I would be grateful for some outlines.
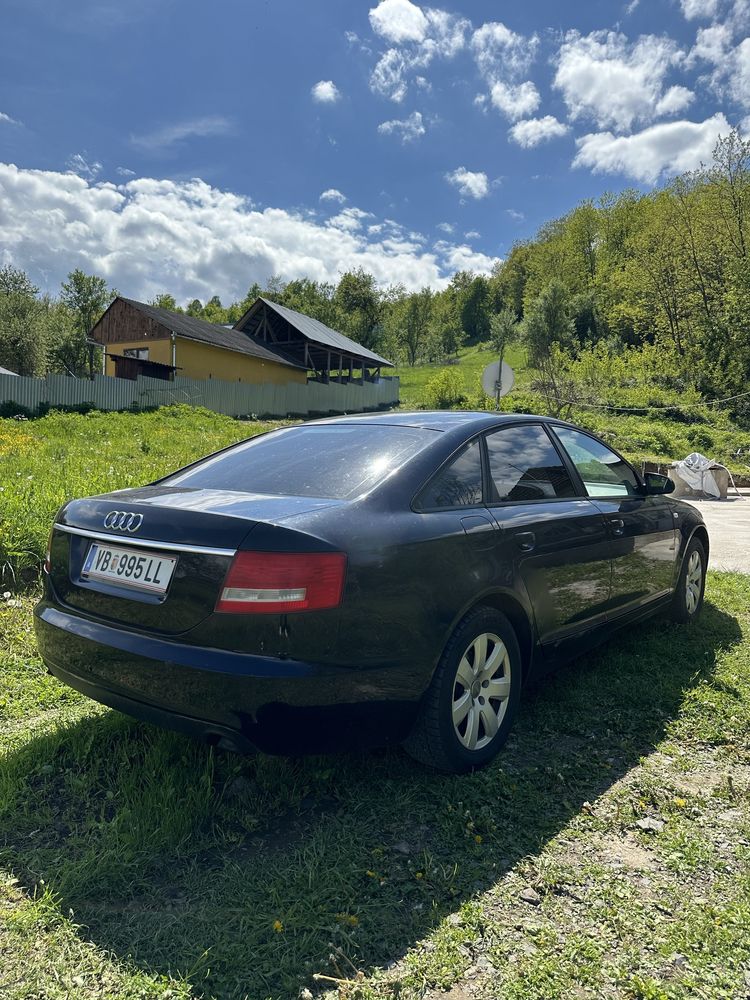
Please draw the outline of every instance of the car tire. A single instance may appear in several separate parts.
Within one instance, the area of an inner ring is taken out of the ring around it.
[[[520,699],[522,668],[520,650],[514,630],[505,615],[490,607],[480,606],[467,614],[455,629],[443,652],[431,684],[423,698],[416,722],[404,745],[408,753],[423,764],[448,773],[465,773],[483,767],[493,759],[506,741],[516,715]]]
[[[700,539],[694,538],[689,543],[685,553],[672,603],[671,616],[674,621],[684,624],[688,623],[696,619],[700,613],[703,603],[707,561],[704,547]]]

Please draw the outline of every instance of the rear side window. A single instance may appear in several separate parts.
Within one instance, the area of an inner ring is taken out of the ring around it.
[[[575,495],[574,487],[562,460],[543,427],[531,424],[504,428],[486,436],[490,476],[490,502],[515,501],[528,501],[571,497]]]
[[[582,478],[588,497],[634,496],[638,494],[638,481],[636,475],[627,463],[603,444],[583,433],[565,427],[555,427],[555,431]]]
[[[367,492],[433,441],[437,431],[391,425],[342,424],[292,427],[250,440],[167,479],[165,484],[270,495],[306,496],[335,499],[349,499]]]
[[[482,468],[480,444],[478,440],[468,444],[446,465],[441,469],[420,494],[416,504],[419,509],[455,508],[479,505],[482,501]]]

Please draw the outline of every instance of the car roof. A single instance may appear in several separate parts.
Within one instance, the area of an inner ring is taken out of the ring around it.
[[[499,422],[506,423],[522,422],[531,419],[546,422],[564,423],[548,417],[531,414],[508,413],[500,411],[440,411],[386,412],[375,414],[357,414],[311,421],[307,425],[322,425],[350,423],[391,426],[403,426],[441,431],[450,431],[461,428],[468,432],[479,431],[486,427],[495,427]]]

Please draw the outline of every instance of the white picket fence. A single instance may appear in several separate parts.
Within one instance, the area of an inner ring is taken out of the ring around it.
[[[145,409],[150,407],[180,403],[203,407],[232,416],[306,416],[329,413],[351,413],[387,408],[399,402],[399,378],[384,378],[363,384],[320,383],[252,384],[214,380],[195,380],[183,377],[168,381],[146,377],[130,380],[98,375],[92,380],[56,375],[37,378],[0,374],[0,402],[14,402],[36,412],[42,403],[54,408],[88,403],[101,410]]]

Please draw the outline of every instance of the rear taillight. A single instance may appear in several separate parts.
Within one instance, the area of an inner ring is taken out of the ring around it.
[[[248,614],[277,613],[333,608],[340,605],[346,568],[346,556],[342,553],[295,553],[237,552],[228,571],[215,610],[219,612]]]

